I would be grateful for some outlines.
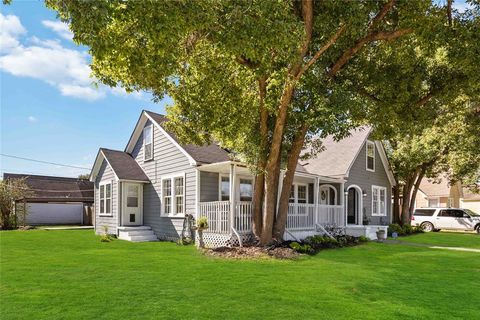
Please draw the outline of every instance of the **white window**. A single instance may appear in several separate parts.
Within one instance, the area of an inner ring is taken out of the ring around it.
[[[138,196],[139,198],[139,186],[137,185],[128,185],[127,194],[127,207],[138,207],[139,205]]]
[[[229,201],[230,199],[230,181],[229,176],[221,176],[221,179],[220,184],[221,182],[220,189],[220,200],[223,201]]]
[[[104,184],[100,185],[100,214],[105,215],[111,215],[111,202],[112,184],[110,183],[106,183],[108,184]]]
[[[167,216],[175,216],[184,215],[185,211],[185,179],[184,175],[162,178],[162,215]]]
[[[307,186],[305,185],[298,185],[297,188],[297,202],[300,203],[307,203]]]
[[[290,191],[289,202],[292,203],[307,203],[308,195],[308,187],[307,185],[299,184],[292,184],[292,187]]]
[[[439,198],[429,198],[428,201],[428,207],[437,207],[441,206],[439,204]]]
[[[375,146],[374,142],[370,141],[367,141],[366,146],[366,170],[369,171],[375,171]]]
[[[153,158],[153,129],[152,125],[148,125],[150,126],[146,126],[143,130],[143,134],[144,154],[144,159],[145,161],[154,159]]]
[[[252,180],[250,179],[238,179],[240,180],[239,183],[240,201],[252,201],[253,193],[253,189]]]
[[[387,195],[386,188],[377,186],[372,186],[372,216],[386,216]]]

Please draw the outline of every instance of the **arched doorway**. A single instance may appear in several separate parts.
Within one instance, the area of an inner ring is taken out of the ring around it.
[[[320,204],[325,205],[336,205],[337,203],[337,192],[336,188],[331,185],[326,184],[328,185],[321,185],[319,189],[319,196]]]
[[[348,187],[347,192],[347,224],[357,224],[355,225],[361,224],[361,216],[362,200],[362,196],[361,198],[362,193],[361,189],[357,185],[353,185]]]

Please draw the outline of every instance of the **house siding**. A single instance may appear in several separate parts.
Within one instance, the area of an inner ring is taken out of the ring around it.
[[[161,185],[162,177],[170,176],[174,174],[185,174],[185,213],[194,214],[196,209],[195,204],[196,169],[192,167],[186,155],[181,152],[158,128],[156,125],[153,125],[153,133],[154,155],[153,160],[144,161],[143,134],[143,130],[138,139],[132,152],[132,156],[142,168],[152,183],[144,184],[143,195],[143,213],[144,217],[143,224],[151,227],[154,232],[160,239],[167,240],[174,240],[178,239],[182,232],[184,217],[161,217]],[[147,121],[146,126],[151,125],[151,121]]]
[[[107,227],[109,234],[117,234],[118,216],[118,184],[114,173],[112,169],[108,164],[106,160],[104,160],[100,168],[99,172],[95,181],[95,199],[94,203],[95,217],[95,232],[98,234],[104,234],[104,228]],[[111,199],[112,216],[100,216],[100,194],[99,189],[99,185],[108,182],[112,182],[112,201]]]
[[[382,163],[377,146],[375,149],[375,171],[373,172],[366,170],[366,147],[364,143],[351,168],[349,174],[347,181],[345,184],[345,189],[352,185],[357,185],[366,193],[366,197],[362,197],[363,201],[363,216],[369,219],[369,224],[375,225],[388,224],[391,220],[391,191],[392,187],[388,178],[388,176]],[[386,207],[387,213],[385,217],[372,216],[372,187],[373,185],[387,188],[386,189]],[[361,220],[358,224],[362,224]]]

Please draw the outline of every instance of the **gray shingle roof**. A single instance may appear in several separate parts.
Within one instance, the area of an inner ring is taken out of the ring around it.
[[[121,151],[114,150],[102,148],[100,150],[104,155],[115,173],[119,179],[131,180],[140,181],[151,182],[139,165],[131,155],[125,152]]]
[[[327,136],[323,141],[323,145],[326,149],[319,153],[314,157],[304,161],[302,165],[307,172],[325,176],[331,176],[342,177],[346,176],[349,169],[360,149],[370,133],[371,129],[367,127],[361,127],[351,131],[349,136],[339,141],[334,140],[333,136]]]
[[[165,129],[166,128],[162,125],[169,120],[163,115],[149,111],[144,111],[161,126],[162,126],[175,141],[180,144],[183,149],[197,162],[206,164],[226,161],[230,160],[229,152],[223,149],[216,144],[205,145],[201,146],[190,144],[181,144],[175,134]]]
[[[94,198],[94,187],[93,183],[87,180],[83,179],[63,177],[22,174],[4,173],[3,178],[6,179],[20,179],[25,178],[25,182],[32,191],[32,195],[28,196],[28,200],[43,200],[67,202],[93,202]]]

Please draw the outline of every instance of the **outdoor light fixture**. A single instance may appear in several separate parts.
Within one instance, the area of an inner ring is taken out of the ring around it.
[[[367,195],[367,193],[364,189],[362,192],[363,197],[366,197]]]

